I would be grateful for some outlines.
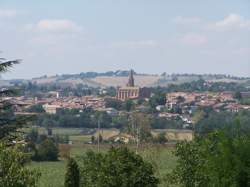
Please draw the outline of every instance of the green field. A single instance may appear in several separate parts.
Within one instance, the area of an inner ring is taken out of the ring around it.
[[[160,146],[145,146],[139,150],[139,154],[146,160],[152,163],[155,169],[157,175],[160,179],[162,183],[158,186],[165,187],[163,179],[167,172],[168,173],[174,168],[176,164],[176,160],[172,153],[173,148],[168,147],[158,145]],[[41,187],[63,187],[66,161],[59,161],[57,162],[32,162],[28,167],[32,169],[38,169],[41,173],[41,177],[38,186]],[[94,145],[73,145],[71,151],[71,156],[75,157],[76,156],[84,155],[86,151],[90,149],[97,152],[97,147]],[[101,151],[107,151],[109,146],[108,145],[101,146]],[[133,146],[131,149],[135,149]]]

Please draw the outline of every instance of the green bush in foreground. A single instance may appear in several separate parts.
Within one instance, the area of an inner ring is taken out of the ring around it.
[[[79,172],[79,168],[76,161],[72,158],[71,157],[68,161],[66,168],[67,167],[65,178],[65,187],[79,187],[80,179]]]
[[[36,172],[28,169],[24,167],[24,164],[26,159],[24,154],[19,151],[15,148],[9,147],[7,147],[2,144],[0,144],[0,186],[3,187],[35,187],[37,183],[39,177],[39,173]]]
[[[184,186],[189,187],[217,186],[228,187],[246,187],[250,186],[250,136],[246,134],[237,133],[235,130],[235,135],[231,135],[225,132],[221,131],[212,133],[205,137],[196,138],[193,142],[184,142],[177,144],[177,147],[175,153],[178,158],[177,162],[177,166],[173,173],[169,176],[170,182],[174,183],[178,183]]]
[[[36,152],[33,159],[36,161],[57,161],[58,159],[58,155],[59,153],[57,145],[55,144],[51,138],[46,138],[38,147],[35,151]]]
[[[142,157],[129,150],[130,149],[123,147],[118,148],[112,148],[106,153],[99,153],[89,152],[84,156],[79,159],[81,174],[81,186],[88,187],[124,187],[156,187],[158,183],[158,179],[154,175],[153,169],[151,164],[143,160]]]

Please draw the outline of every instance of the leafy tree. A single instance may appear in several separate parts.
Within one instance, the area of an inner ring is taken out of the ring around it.
[[[41,104],[38,104],[30,106],[28,109],[25,110],[28,112],[42,113],[46,112],[45,111],[43,107]]]
[[[152,121],[151,116],[148,115],[143,113],[134,113],[131,115],[131,119],[128,125],[126,130],[132,135],[133,135],[136,140],[137,136],[141,142],[148,142],[152,140],[151,127],[151,125]]]
[[[108,98],[109,99],[105,99],[105,107],[108,108],[113,108],[117,110],[121,110],[122,108],[122,101],[116,99],[112,99]]]
[[[92,186],[101,187],[118,187],[116,186],[125,187],[156,187],[158,183],[158,179],[154,175],[153,168],[151,164],[143,160],[142,157],[129,150],[130,149],[123,147],[118,148],[112,148],[106,153],[101,153],[87,152],[85,156],[81,157],[79,161],[81,170],[81,185],[87,187],[94,187]]]
[[[72,158],[70,158],[67,163],[66,170],[65,181],[65,185],[63,186],[68,187],[79,187],[80,183],[80,173],[78,165],[76,161]]]
[[[34,160],[41,161],[57,161],[58,159],[58,153],[59,153],[57,145],[54,143],[52,139],[48,138],[47,138],[39,145],[36,151],[36,153],[34,157]]]
[[[37,182],[40,175],[38,172],[29,169],[24,166],[26,158],[25,154],[21,153],[17,148],[7,147],[3,144],[1,142],[0,147],[0,186],[3,187],[32,187],[37,186]]]
[[[236,91],[234,94],[234,98],[240,100],[242,99],[242,96],[240,91]]]
[[[165,135],[167,134],[164,132],[159,133],[154,139],[153,138],[154,143],[158,143],[163,144],[167,142],[168,141]]]
[[[156,109],[154,108],[158,105],[165,105],[166,103],[166,94],[163,92],[157,92],[155,95],[150,98],[149,103],[151,107],[151,108]]]
[[[237,187],[250,186],[250,148],[250,131],[248,131],[248,134],[244,134],[240,133],[239,129],[235,128],[233,136],[230,132],[224,131],[219,131],[208,134],[206,137],[197,137],[194,141],[190,142],[184,142],[177,144],[175,154],[178,158],[177,163],[178,163],[176,168],[170,177],[170,181],[174,183],[178,183],[185,186],[189,187],[198,186],[233,186]]]
[[[123,109],[129,112],[130,111],[134,108],[134,104],[132,100],[130,99],[126,100],[123,104]]]
[[[38,130],[34,128],[32,128],[28,134],[26,136],[26,141],[30,141],[35,143],[36,142],[37,142],[39,134],[38,135]]]

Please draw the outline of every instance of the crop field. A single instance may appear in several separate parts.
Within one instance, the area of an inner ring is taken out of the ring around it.
[[[165,146],[156,145],[154,146],[145,146],[139,150],[139,153],[142,157],[153,165],[156,172],[156,176],[160,179],[161,183],[159,186],[164,187],[164,176],[168,173],[175,167],[176,163],[176,159],[172,153],[173,149]],[[27,166],[31,169],[35,169],[41,172],[41,175],[38,186],[41,187],[63,187],[64,183],[64,178],[66,166],[66,161],[61,160],[56,162],[33,162]],[[85,154],[87,150],[97,151],[97,145],[74,145],[71,149],[71,156],[76,157]],[[110,146],[106,145],[101,145],[101,151],[103,152],[107,151]],[[134,149],[134,146],[129,148]]]

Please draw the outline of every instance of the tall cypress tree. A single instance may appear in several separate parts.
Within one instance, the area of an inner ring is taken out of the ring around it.
[[[15,93],[14,89],[2,88],[0,90],[0,141],[7,140],[7,142],[12,142],[16,137],[16,135],[17,129],[21,127],[21,125],[25,123],[26,119],[22,116],[17,117],[12,110],[12,104],[8,101],[6,101],[2,98],[5,96],[9,96]],[[3,72],[4,73],[10,69],[13,65],[20,63],[20,60],[16,60],[8,61],[3,58],[0,58],[0,76]]]
[[[71,157],[68,161],[67,165],[67,169],[65,177],[65,187],[79,187],[80,179],[79,168],[77,162],[72,158]]]

